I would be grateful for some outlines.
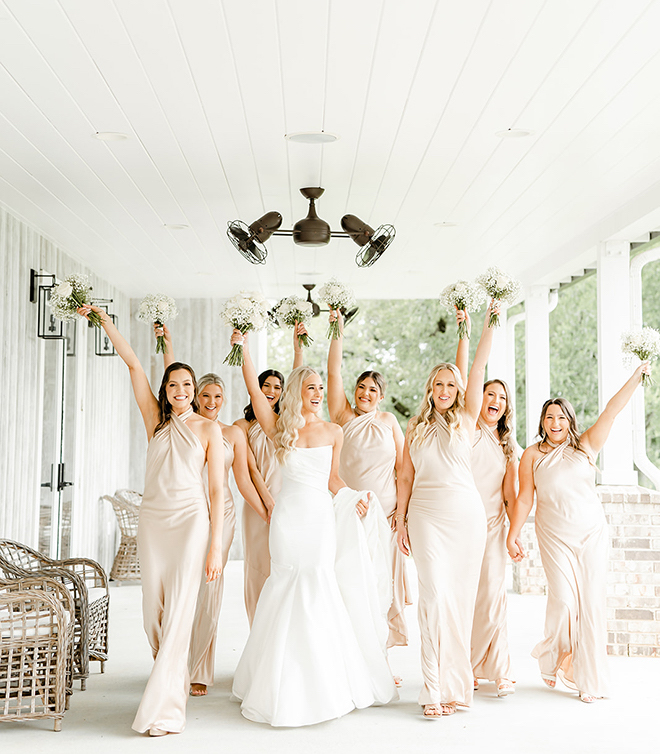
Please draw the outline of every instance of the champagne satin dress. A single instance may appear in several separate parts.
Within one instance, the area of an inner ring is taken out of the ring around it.
[[[497,436],[491,429],[479,420],[475,434],[471,460],[474,479],[485,509],[487,526],[486,544],[478,588],[472,633],[471,648],[472,665],[475,678],[482,678],[493,681],[502,678],[509,678],[510,662],[507,631],[507,602],[505,582],[505,572],[508,559],[506,548],[506,517],[503,493],[503,481],[507,466],[507,461]]]
[[[397,494],[395,473],[396,447],[391,427],[378,420],[378,411],[357,415],[343,426],[344,441],[341,453],[339,474],[349,487],[355,490],[371,490],[377,495],[388,521],[395,511]],[[411,604],[404,556],[398,548],[396,532],[392,532],[390,549],[393,586],[393,600],[388,612],[389,633],[387,647],[408,645],[407,628],[404,615],[405,606]]]
[[[424,684],[418,700],[421,705],[454,702],[466,707],[472,702],[473,680],[470,647],[471,633],[475,602],[486,538],[486,518],[483,504],[473,478],[471,467],[471,443],[466,432],[451,437],[443,416],[436,413],[434,422],[428,429],[422,445],[409,450],[416,474],[408,509],[408,531],[412,554],[417,568],[419,584],[418,616],[421,635],[421,655]]]
[[[242,517],[244,554],[244,599],[249,622],[251,627],[259,597],[264,584],[270,573],[269,526],[248,504],[244,504]],[[249,445],[255,457],[257,466],[273,498],[279,493],[281,486],[281,476],[280,467],[275,458],[275,450],[272,442],[264,432],[258,422],[254,421],[249,427],[247,433]]]
[[[233,445],[224,437],[224,489],[225,497],[222,539],[222,558],[223,574],[219,578],[207,584],[203,567],[194,622],[190,650],[190,682],[213,686],[215,650],[217,627],[222,601],[224,582],[224,572],[235,531],[236,516],[233,498],[229,483],[229,474],[234,458]]]
[[[189,688],[188,655],[200,575],[205,562],[209,536],[209,513],[202,475],[205,463],[205,452],[198,438],[184,423],[192,413],[192,409],[180,418],[172,414],[169,422],[153,436],[148,445],[144,494],[140,510],[137,541],[141,568],[144,628],[154,656],[154,664],[132,727],[140,733],[155,727],[170,732],[181,732],[185,726],[185,714]]]
[[[542,561],[548,582],[548,598],[545,623],[545,638],[531,652],[538,659],[541,673],[553,677],[556,673],[570,687],[596,697],[606,696],[608,690],[606,592],[609,535],[605,515],[595,487],[595,466],[587,455],[570,447],[566,441],[538,460],[533,468],[537,497],[535,525]]]

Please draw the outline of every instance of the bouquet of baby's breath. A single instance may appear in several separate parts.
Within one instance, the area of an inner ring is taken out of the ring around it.
[[[157,325],[161,327],[167,322],[176,318],[179,313],[174,299],[163,294],[147,294],[140,303],[137,318],[138,319],[150,325]],[[164,335],[157,336],[156,353],[167,353]]]
[[[225,323],[245,334],[251,330],[260,330],[266,326],[268,319],[267,300],[258,292],[248,292],[242,291],[227,301],[221,314]],[[223,362],[233,366],[242,366],[244,362],[243,353],[243,345],[234,343],[230,352]]]
[[[507,304],[513,303],[519,294],[521,286],[519,281],[512,278],[503,272],[497,267],[493,266],[488,268],[487,272],[477,277],[475,282],[481,286],[492,299]],[[489,327],[495,327],[499,326],[499,314],[495,313],[491,313],[489,323]]]
[[[276,320],[281,326],[294,327],[299,323],[306,324],[311,320],[313,313],[312,304],[296,295],[291,296],[282,298],[276,305],[273,310],[273,314]],[[298,342],[301,347],[309,347],[314,340],[307,334],[298,335]]]
[[[444,288],[439,297],[441,304],[444,305],[449,312],[453,313],[457,310],[461,310],[465,312],[470,312],[479,311],[485,300],[485,295],[482,287],[476,284],[464,280],[460,280]],[[465,339],[469,338],[468,324],[466,319],[458,324],[458,333],[459,339]]]
[[[345,285],[332,278],[329,282],[323,285],[319,290],[319,298],[332,310],[340,310],[344,311],[355,304],[355,297],[353,291]],[[327,339],[339,339],[340,335],[339,322],[336,320],[329,323],[327,334]]]
[[[68,276],[51,290],[49,305],[53,313],[53,316],[62,321],[73,320],[77,315],[77,309],[82,306],[91,304],[91,288],[87,275],[74,273]],[[97,312],[92,311],[86,316],[95,327],[101,327],[102,323],[101,316]]]
[[[660,332],[653,328],[649,327],[645,327],[640,331],[630,331],[622,335],[622,351],[624,354],[637,356],[641,361],[655,361],[660,355]],[[642,374],[642,385],[651,385],[653,382],[651,375]]]

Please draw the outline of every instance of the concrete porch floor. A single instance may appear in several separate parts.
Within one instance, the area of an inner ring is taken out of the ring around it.
[[[355,711],[341,719],[306,728],[276,729],[250,722],[241,717],[239,705],[229,700],[233,672],[246,639],[247,625],[242,597],[242,561],[230,561],[226,573],[225,596],[219,631],[219,650],[216,659],[216,684],[205,699],[189,699],[187,728],[183,734],[154,739],[134,733],[130,727],[151,667],[150,653],[141,625],[139,585],[112,586],[111,600],[110,657],[103,676],[94,662],[85,692],[75,692],[60,733],[52,732],[52,720],[0,724],[2,752],[25,750],[75,753],[81,752],[133,754],[156,748],[162,752],[203,751],[325,754],[453,751],[498,753],[593,752],[631,752],[649,754],[660,752],[660,660],[640,658],[610,658],[613,697],[588,706],[561,686],[552,692],[543,685],[530,651],[542,634],[545,597],[509,595],[509,631],[513,671],[517,682],[515,695],[505,699],[496,698],[493,684],[483,683],[472,708],[435,721],[424,720],[416,701],[421,682],[415,605],[407,610],[412,645],[391,650],[392,670],[404,678],[399,701],[386,707]],[[417,590],[412,562],[409,571],[413,590]]]

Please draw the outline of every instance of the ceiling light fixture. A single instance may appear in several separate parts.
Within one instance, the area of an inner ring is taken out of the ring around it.
[[[96,132],[91,136],[98,140],[107,142],[114,141],[124,141],[129,139],[131,137],[127,134],[118,132]]]
[[[318,144],[331,143],[337,141],[340,137],[339,135],[321,130],[322,131],[305,131],[286,134],[284,138],[289,141],[307,144]]]
[[[315,203],[324,193],[324,189],[320,187],[308,187],[299,189],[301,193],[309,202],[308,216],[296,222],[292,230],[280,230],[282,219],[280,213],[271,211],[249,225],[240,220],[235,220],[228,223],[227,234],[231,242],[241,255],[253,264],[265,264],[268,252],[264,244],[272,235],[291,236],[297,245],[312,247],[326,246],[332,237],[351,238],[360,248],[355,258],[356,264],[360,267],[369,267],[379,259],[394,239],[396,232],[392,225],[381,225],[375,230],[354,215],[345,215],[341,220],[342,231],[331,231],[329,224],[317,215]]]
[[[505,130],[496,132],[495,135],[500,138],[521,138],[529,136],[534,133],[532,130],[519,128],[511,128]]]
[[[445,221],[441,221],[443,222],[438,222],[434,223],[434,227],[443,228],[456,227],[458,224],[455,222]]]
[[[169,230],[181,230],[188,229],[190,226],[186,224],[166,223],[162,226]]]

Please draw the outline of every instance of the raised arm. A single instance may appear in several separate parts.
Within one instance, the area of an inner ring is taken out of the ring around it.
[[[120,333],[107,313],[98,307],[86,305],[78,309],[78,313],[87,318],[90,311],[96,311],[101,318],[102,325],[116,351],[128,367],[135,398],[142,416],[148,438],[151,439],[159,418],[159,411],[158,402],[153,393],[147,377],[142,366],[133,350],[126,339]]]
[[[456,319],[457,325],[464,321],[467,322],[468,334],[468,338],[459,338],[457,347],[456,360],[456,365],[460,372],[464,384],[467,384],[468,378],[468,371],[469,351],[471,328],[471,322],[468,311],[456,309]]]
[[[206,563],[206,577],[207,583],[214,580],[222,574],[222,538],[224,518],[224,446],[221,429],[216,422],[209,422],[204,431],[208,434],[208,441],[206,453],[208,472],[210,515],[211,529],[209,547]]]
[[[330,339],[327,367],[328,371],[327,394],[327,401],[330,420],[342,426],[353,417],[353,412],[345,393],[341,373],[341,368],[343,353],[343,317],[339,311],[333,309],[329,316],[329,321],[338,321],[339,325],[340,335],[338,339]]]
[[[156,337],[163,336],[165,340],[166,349],[163,353],[163,364],[165,369],[176,361],[173,350],[173,345],[170,331],[165,324],[161,325],[154,323],[154,333]]]
[[[300,343],[299,337],[302,335],[308,335],[307,329],[303,323],[297,323],[293,330],[293,339],[294,357],[292,369],[298,368],[304,365],[303,347]]]
[[[605,408],[592,427],[585,431],[581,437],[582,442],[595,456],[600,452],[608,437],[615,419],[620,412],[625,408],[642,379],[642,375],[650,373],[649,362],[642,362],[637,368],[621,389],[609,400]]]
[[[519,492],[512,509],[510,504],[507,511],[510,521],[509,533],[507,539],[507,549],[511,558],[517,562],[522,560],[524,553],[518,539],[520,532],[532,509],[534,501],[535,487],[533,475],[533,465],[538,453],[536,446],[531,446],[524,451],[520,464],[519,473]]]
[[[249,472],[248,463],[248,448],[244,433],[237,427],[233,426],[223,431],[232,442],[233,440],[234,454],[234,458],[232,468],[237,487],[240,493],[244,499],[250,506],[264,521],[268,520],[269,514],[256,489]]]
[[[343,433],[340,427],[335,424],[327,424],[327,426],[332,433],[333,447],[331,469],[328,484],[328,488],[334,496],[339,490],[347,486],[343,480],[339,475],[339,467],[341,450],[343,443]]]
[[[260,388],[256,371],[250,355],[247,335],[243,335],[239,330],[234,329],[231,340],[232,345],[240,342],[243,346],[243,353],[244,361],[242,369],[244,379],[251,401],[255,416],[264,431],[270,438],[274,439],[277,416]]]
[[[492,301],[486,312],[482,332],[469,375],[466,388],[466,411],[476,425],[483,398],[483,387],[485,376],[485,371],[492,345],[493,335],[493,328],[489,326],[490,314],[499,308],[499,303]]]

